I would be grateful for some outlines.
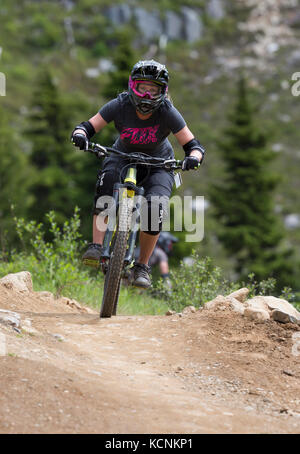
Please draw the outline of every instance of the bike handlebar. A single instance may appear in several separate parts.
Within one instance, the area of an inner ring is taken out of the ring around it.
[[[164,158],[154,157],[147,155],[143,153],[125,153],[119,150],[110,147],[106,147],[96,143],[88,142],[88,148],[84,152],[90,152],[96,155],[99,159],[112,153],[116,154],[129,160],[135,164],[150,166],[160,167],[169,170],[173,170],[177,169],[182,168],[183,160],[169,159],[165,160]]]

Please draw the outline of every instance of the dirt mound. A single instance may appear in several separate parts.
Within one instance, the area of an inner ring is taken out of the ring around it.
[[[0,284],[0,308],[23,313],[28,313],[32,312],[35,313],[39,312],[51,313],[55,312],[70,313],[86,312],[95,313],[95,311],[80,305],[77,301],[64,297],[56,299],[52,293],[48,292],[38,292],[30,291],[26,293],[20,292],[7,288],[3,285]]]
[[[0,323],[0,341],[5,344],[6,355],[0,356],[0,404],[2,411],[0,433],[273,433],[300,433],[299,369],[298,342],[300,337],[299,326],[292,324],[280,324],[272,320],[256,322],[228,309],[221,311],[202,310],[182,315],[160,316],[120,316],[100,320],[97,312],[87,313],[84,308],[72,307],[63,300],[57,301],[45,294],[19,293],[0,286],[0,309],[8,309],[20,314],[22,320],[27,319],[35,331],[31,334],[22,329],[19,333],[11,326]]]

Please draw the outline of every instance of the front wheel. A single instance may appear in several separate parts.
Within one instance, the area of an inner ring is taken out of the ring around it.
[[[124,198],[120,204],[119,213],[119,220],[117,230],[115,234],[113,250],[112,251],[110,261],[105,280],[104,291],[100,313],[100,317],[110,317],[116,314],[119,294],[121,277],[123,269],[125,256],[127,247],[127,242],[131,223],[133,199],[129,198]]]

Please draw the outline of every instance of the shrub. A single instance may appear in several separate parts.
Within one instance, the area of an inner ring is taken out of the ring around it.
[[[92,278],[88,271],[81,268],[80,253],[83,243],[80,239],[81,235],[79,231],[80,224],[79,209],[75,208],[74,214],[72,218],[64,222],[62,228],[58,227],[55,213],[51,210],[46,216],[50,226],[46,231],[46,226],[35,221],[26,221],[22,218],[19,219],[15,218],[16,228],[17,233],[23,247],[21,252],[12,251],[8,260],[0,262],[0,273],[4,274],[26,270],[32,273],[35,290],[46,289],[53,292],[58,296],[70,286],[72,286],[72,293],[81,286],[90,283]],[[52,241],[46,241],[45,236],[50,233],[52,237]]]
[[[227,294],[232,292],[239,287],[235,284],[230,282],[223,277],[220,268],[214,265],[210,257],[201,258],[198,253],[193,252],[191,256],[193,265],[186,264],[181,260],[179,267],[169,273],[172,283],[172,292],[166,288],[164,283],[161,279],[157,284],[157,290],[162,296],[168,300],[169,306],[172,310],[181,311],[185,306],[192,305],[198,307],[202,305],[206,302],[214,298],[219,294]]]
[[[246,287],[250,290],[249,295],[249,299],[255,296],[276,295],[276,280],[272,278],[256,282],[254,273],[248,274],[248,282],[231,282],[223,277],[222,271],[220,267],[214,265],[210,257],[201,258],[198,253],[193,252],[191,256],[192,262],[192,266],[181,261],[179,267],[170,272],[170,276],[172,284],[172,291],[167,287],[161,278],[156,285],[156,290],[161,296],[167,300],[170,309],[180,312],[185,306],[192,305],[196,307],[203,306],[204,303],[213,299],[219,294],[226,295],[242,287]],[[281,292],[280,297],[289,300],[293,300],[294,296],[290,288],[285,287]]]

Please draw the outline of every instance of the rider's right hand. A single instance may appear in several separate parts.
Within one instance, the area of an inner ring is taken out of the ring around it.
[[[82,133],[76,133],[72,135],[71,141],[77,148],[78,146],[80,150],[86,150],[88,149],[88,145],[89,143],[87,137]]]

